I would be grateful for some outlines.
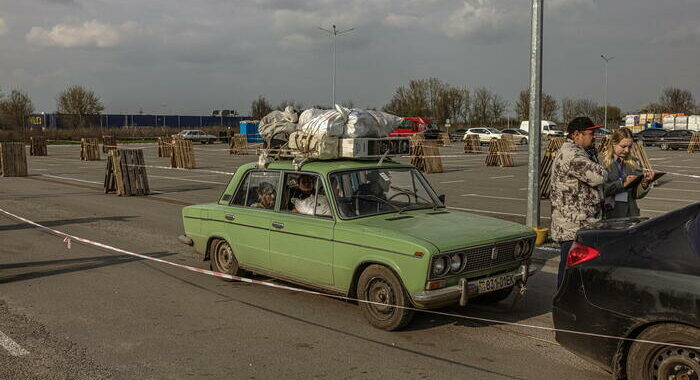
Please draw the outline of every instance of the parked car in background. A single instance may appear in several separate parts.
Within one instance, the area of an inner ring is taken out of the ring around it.
[[[404,117],[403,123],[388,135],[391,137],[408,137],[415,134],[422,134],[427,139],[437,139],[440,132],[438,128],[433,125],[431,119],[418,117]]]
[[[686,129],[679,130],[671,130],[666,134],[658,138],[658,146],[663,150],[670,150],[687,149],[694,131]]]
[[[601,137],[611,135],[613,132],[610,130],[606,128],[600,127],[602,128],[597,128],[593,130],[596,137]]]
[[[653,146],[658,142],[660,138],[664,136],[668,133],[668,129],[658,128],[649,128],[634,134],[634,140],[641,142],[645,146]]]
[[[452,141],[459,141],[463,139],[465,132],[466,134],[467,129],[458,129],[449,134],[451,142]]]
[[[564,136],[564,132],[553,122],[545,120],[541,120],[541,135],[550,135],[554,137],[560,137]],[[520,127],[523,131],[529,132],[529,121],[522,121]]]
[[[513,137],[514,141],[518,144],[524,145],[528,143],[529,139],[528,132],[521,129],[513,128],[510,129],[505,129],[501,130],[502,135],[503,134],[508,134],[513,135]]]
[[[564,279],[553,301],[553,321],[557,330],[556,339],[562,346],[612,372],[616,379],[642,380],[697,379],[700,372],[700,349],[638,342],[632,339],[691,346],[700,346],[700,202],[653,218],[629,218],[605,221],[591,230],[579,231],[568,254]],[[599,334],[630,339],[624,340],[590,335]],[[560,330],[578,331],[585,334],[576,334]]]
[[[201,130],[183,130],[176,134],[171,136],[174,138],[178,138],[195,142],[199,142],[203,144],[207,143],[212,144],[216,141],[217,137],[209,134]]]
[[[329,292],[366,301],[358,304],[368,322],[379,329],[394,330],[409,324],[414,312],[407,307],[431,309],[459,303],[465,306],[470,299],[477,298],[483,303],[494,303],[506,299],[513,289],[524,285],[535,269],[529,265],[535,238],[533,230],[523,225],[495,218],[444,208],[444,196],[438,196],[423,175],[412,165],[382,160],[333,160],[308,162],[296,171],[293,160],[279,160],[259,169],[257,162],[241,165],[235,173],[218,201],[182,208],[185,235],[178,238],[209,260],[214,271],[234,275],[242,269]]]
[[[466,131],[463,138],[464,139],[469,135],[478,135],[479,139],[482,144],[489,143],[493,139],[502,139],[502,133],[498,129],[490,127],[484,127],[482,128],[471,128]]]

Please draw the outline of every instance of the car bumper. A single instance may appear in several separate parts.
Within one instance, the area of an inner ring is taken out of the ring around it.
[[[466,279],[461,279],[458,285],[435,290],[427,290],[413,294],[412,298],[414,305],[420,308],[431,309],[457,303],[464,306],[469,298],[472,298],[482,294],[478,294],[478,280],[474,280],[470,281]],[[514,281],[516,285],[521,282],[526,283],[528,278],[537,272],[536,268],[526,265],[521,265],[518,270],[512,272]]]

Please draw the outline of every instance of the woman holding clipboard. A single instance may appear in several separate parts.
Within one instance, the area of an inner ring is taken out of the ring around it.
[[[638,161],[629,154],[634,141],[631,131],[627,128],[620,128],[611,135],[601,159],[601,163],[609,172],[603,188],[605,198],[604,213],[604,219],[631,217],[640,215],[640,211],[635,200],[645,197],[655,179],[655,172],[651,170],[643,171]]]

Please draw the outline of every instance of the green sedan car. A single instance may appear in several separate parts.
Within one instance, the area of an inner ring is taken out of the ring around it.
[[[179,239],[201,253],[215,271],[235,275],[244,270],[336,294],[358,299],[363,314],[374,327],[387,330],[401,329],[411,321],[414,309],[430,309],[458,303],[464,306],[474,297],[483,302],[497,302],[506,298],[516,286],[523,286],[534,270],[529,266],[535,238],[532,230],[520,224],[445,208],[443,196],[438,196],[421,173],[414,166],[388,161],[347,160],[311,161],[296,170],[291,160],[275,161],[263,169],[252,163],[239,167],[217,202],[184,207],[182,212],[185,234]]]

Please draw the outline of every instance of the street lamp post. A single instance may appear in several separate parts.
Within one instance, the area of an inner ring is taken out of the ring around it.
[[[604,72],[605,70],[604,78],[605,76],[604,84],[605,88],[604,89],[604,128],[608,129],[607,128],[607,122],[608,102],[607,98],[608,92],[608,63],[615,57],[606,57],[602,54],[601,57],[604,61]]]
[[[543,0],[532,0],[531,21],[530,79],[529,123],[528,164],[528,193],[526,217],[526,225],[532,228],[539,228],[540,220],[540,189],[539,185],[540,167],[541,104],[542,72]]]
[[[350,32],[354,30],[354,28],[350,28],[339,32],[336,28],[336,25],[332,25],[332,31],[321,27],[318,28],[327,33],[333,37],[333,57],[332,80],[332,95],[331,99],[332,101],[331,108],[335,107],[335,93],[336,71],[336,39],[338,35],[344,34]]]

